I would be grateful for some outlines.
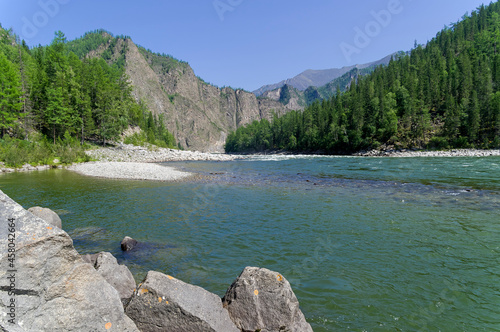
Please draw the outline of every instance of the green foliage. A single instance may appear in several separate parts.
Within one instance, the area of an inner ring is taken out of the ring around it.
[[[290,86],[285,84],[281,89],[279,101],[283,104],[286,105],[290,102],[291,96],[291,91],[290,93],[291,88]]]
[[[26,162],[48,162],[50,158],[56,157],[65,163],[85,159],[81,149],[75,145],[83,145],[85,139],[100,140],[104,144],[108,141],[117,139],[128,125],[143,125],[146,111],[145,107],[137,103],[132,95],[132,89],[123,70],[126,48],[118,43],[126,37],[114,37],[102,30],[87,34],[79,40],[68,43],[63,33],[58,30],[51,45],[45,47],[39,46],[31,50],[13,34],[0,28],[0,130],[5,138],[0,161],[4,160],[13,165]],[[175,146],[175,140],[163,124],[159,125],[160,120],[155,118],[152,125],[153,129],[150,141],[160,143],[166,146]],[[26,138],[27,133],[34,129],[44,137],[50,137],[51,145],[44,139],[28,142],[16,140]],[[109,62],[102,58],[85,58],[89,51],[101,50],[101,45],[112,53],[103,55]],[[8,136],[12,137],[12,141],[8,140]],[[51,157],[43,159],[43,155]]]
[[[417,45],[410,54],[397,54],[386,67],[376,67],[370,75],[364,76],[356,69],[343,76],[337,87],[321,88],[317,91],[323,98],[330,93],[329,100],[315,101],[302,112],[290,112],[279,118],[274,118],[270,126],[264,121],[253,123],[230,134],[226,146],[226,152],[260,151],[268,149],[312,152],[321,151],[329,153],[349,153],[368,148],[376,148],[383,144],[399,147],[437,148],[441,149],[459,147],[498,148],[500,141],[500,55],[497,48],[500,37],[500,1],[482,7],[469,16],[438,33],[425,47]],[[311,102],[315,96],[315,90],[309,90],[307,102]],[[342,86],[349,88],[341,94]]]
[[[63,140],[59,139],[54,145],[42,136],[37,140],[29,141],[12,138],[6,135],[3,139],[0,139],[0,158],[8,167],[20,167],[25,164],[30,164],[34,166],[39,165],[53,165],[56,158],[62,164],[70,164],[76,162],[83,162],[90,161],[89,157],[85,152],[85,147],[81,146],[77,140],[75,140],[69,135]]]
[[[149,144],[158,146],[159,147],[175,149],[177,144],[173,135],[165,128],[163,115],[156,117],[151,112],[144,110],[141,114],[140,120],[138,124],[141,129],[141,133],[134,133],[133,135],[129,136],[124,139],[124,144],[132,144],[138,146],[144,146]]]
[[[22,96],[20,75],[14,64],[10,62],[4,54],[0,53],[0,129],[4,135],[6,130],[14,125],[16,120],[20,117],[19,111],[21,110],[22,104],[21,100]]]
[[[76,54],[79,58],[83,58],[90,52],[96,50],[103,45],[106,45],[112,38],[113,40],[112,34],[104,30],[101,29],[90,32],[86,32],[84,36],[76,40],[72,41],[68,43],[68,51]]]

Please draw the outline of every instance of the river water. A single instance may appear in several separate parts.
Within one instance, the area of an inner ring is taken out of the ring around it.
[[[234,162],[181,162],[168,164],[202,175],[193,180],[175,183],[111,180],[85,177],[65,170],[0,175],[0,189],[26,208],[37,205],[51,208],[61,214],[64,229],[73,237],[75,247],[81,254],[109,251],[130,268],[139,283],[150,269],[167,273],[187,282],[201,286],[221,296],[246,265],[264,267],[282,273],[290,282],[301,304],[302,310],[315,331],[500,331],[500,157],[474,158],[364,158],[358,157],[263,156]],[[126,234],[146,244],[144,250],[123,254],[118,245]]]

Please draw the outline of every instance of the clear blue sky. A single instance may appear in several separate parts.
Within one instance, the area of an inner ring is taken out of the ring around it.
[[[28,45],[49,44],[57,30],[63,31],[69,40],[79,37],[88,31],[103,28],[117,35],[130,35],[134,42],[156,52],[170,54],[179,59],[189,62],[196,74],[208,82],[221,86],[230,86],[252,91],[263,85],[277,82],[294,76],[307,69],[324,69],[374,61],[399,50],[405,51],[412,48],[415,40],[424,44],[447,24],[458,21],[464,14],[490,2],[475,0],[356,0],[347,1],[325,0],[153,0],[132,1],[128,0],[0,0],[0,22],[4,28],[13,28],[15,32],[27,41]]]

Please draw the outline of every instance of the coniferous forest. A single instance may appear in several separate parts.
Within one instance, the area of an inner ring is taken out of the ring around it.
[[[143,129],[146,141],[162,146],[175,147],[175,138],[164,126],[163,119],[153,116],[142,103],[136,102],[131,93],[132,89],[124,72],[124,54],[115,56],[119,59],[111,65],[105,60],[106,54],[100,57],[86,57],[85,46],[92,42],[88,38],[105,35],[88,34],[81,39],[67,44],[63,32],[57,32],[50,46],[39,46],[31,49],[11,32],[0,28],[0,144],[0,159],[12,165],[18,165],[25,162],[36,163],[50,163],[47,159],[53,155],[59,157],[66,154],[65,162],[72,162],[84,157],[83,149],[79,148],[87,139],[104,144],[108,141],[117,139],[129,125],[139,126]],[[35,156],[23,156],[35,150],[40,152]],[[73,153],[68,153],[67,148],[72,146]]]
[[[362,150],[382,147],[409,148],[500,148],[500,2],[479,8],[471,14],[464,15],[461,21],[446,27],[425,45],[416,45],[411,52],[398,55],[385,67],[379,67],[370,75],[356,78],[345,93],[339,93],[328,100],[317,101],[301,112],[297,110],[269,120],[256,121],[231,133],[227,139],[226,152],[250,152],[274,150],[285,150],[297,152],[350,153]]]

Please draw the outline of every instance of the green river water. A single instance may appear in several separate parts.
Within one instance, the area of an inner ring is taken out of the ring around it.
[[[282,273],[290,282],[301,304],[302,310],[315,331],[500,331],[500,157],[474,158],[388,158],[263,156],[234,162],[183,162],[168,164],[203,175],[193,180],[175,183],[112,180],[87,177],[65,170],[0,175],[0,189],[26,208],[33,206],[48,207],[60,213],[64,228],[74,240],[75,247],[81,254],[109,251],[130,268],[139,283],[150,269],[167,273],[187,282],[201,286],[221,296],[246,265],[264,267]],[[127,235],[147,244],[143,251],[123,254],[119,246],[121,239]]]

